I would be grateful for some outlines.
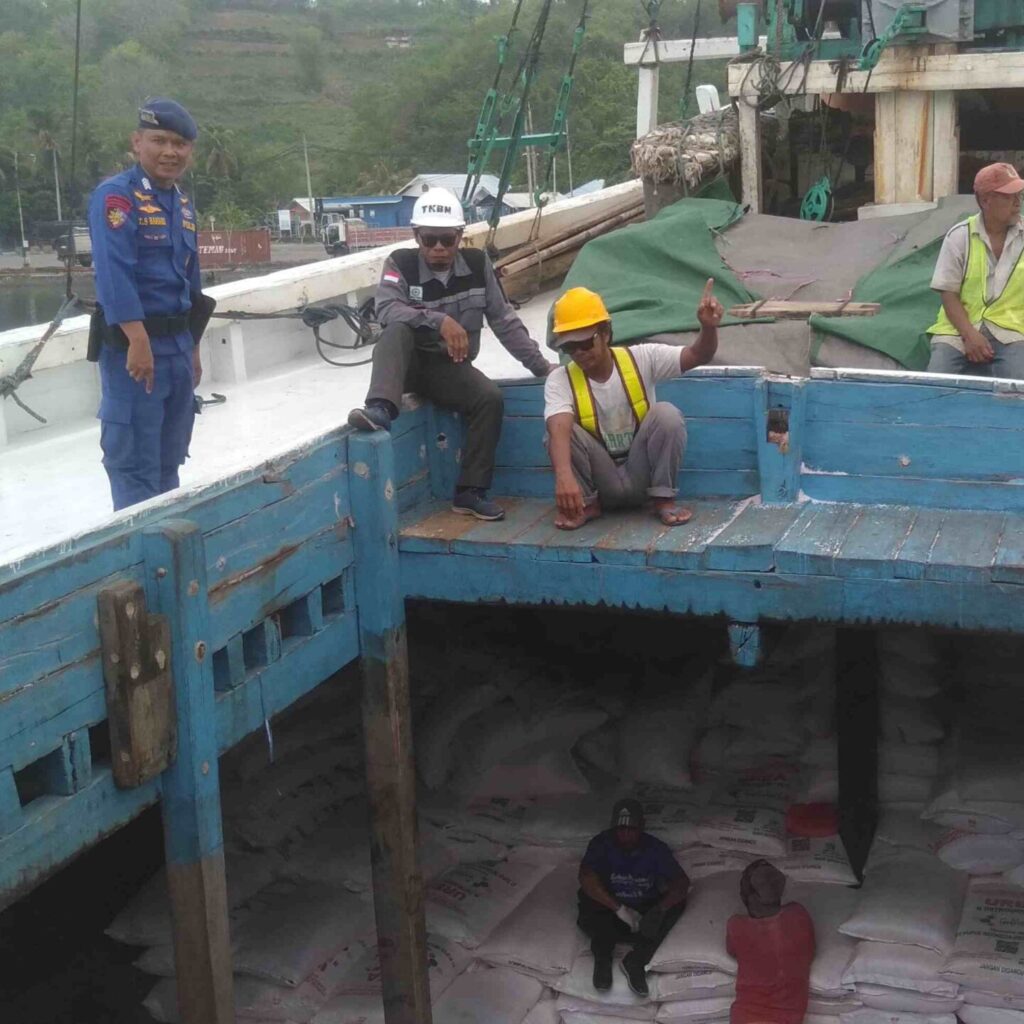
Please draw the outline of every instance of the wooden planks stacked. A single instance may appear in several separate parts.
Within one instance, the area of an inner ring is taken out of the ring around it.
[[[495,268],[508,297],[515,300],[522,299],[539,291],[548,283],[563,276],[571,266],[578,252],[586,242],[617,229],[644,220],[644,208],[642,198],[636,198],[619,207],[583,221],[548,238],[529,243],[516,249],[496,261]]]
[[[880,311],[879,303],[854,302],[849,300],[829,301],[805,301],[765,299],[757,302],[734,306],[728,310],[730,316],[744,319],[762,317],[769,317],[777,319],[805,319],[813,315],[836,316],[874,316]]]

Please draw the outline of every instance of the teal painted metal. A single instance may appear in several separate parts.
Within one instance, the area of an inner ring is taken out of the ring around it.
[[[760,30],[760,5],[751,3],[738,3],[737,8],[737,41],[742,54],[756,48],[759,44]]]

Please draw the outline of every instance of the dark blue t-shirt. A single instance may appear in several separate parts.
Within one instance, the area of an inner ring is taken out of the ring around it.
[[[606,830],[591,839],[582,861],[582,866],[592,869],[612,896],[620,902],[635,909],[648,906],[657,900],[666,884],[684,873],[666,843],[644,832],[638,846],[632,850],[623,850],[615,841],[613,830]]]

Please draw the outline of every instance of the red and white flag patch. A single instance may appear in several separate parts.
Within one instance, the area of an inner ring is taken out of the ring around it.
[[[128,216],[132,208],[131,201],[126,197],[116,194],[108,194],[105,199],[105,220],[111,229],[120,229],[128,220]]]
[[[401,281],[401,277],[397,272],[389,270],[385,270],[382,280],[385,282],[393,284],[399,284]]]

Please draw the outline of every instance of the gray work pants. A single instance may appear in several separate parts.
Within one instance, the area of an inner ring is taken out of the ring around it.
[[[404,324],[392,324],[385,327],[373,349],[373,367],[367,401],[386,400],[400,410],[402,393],[410,391],[459,413],[465,418],[465,436],[458,487],[490,488],[493,473],[495,452],[500,436],[503,412],[503,397],[498,386],[468,361],[456,364],[445,352],[429,351],[417,345],[418,332]]]
[[[974,363],[967,360],[966,355],[947,343],[933,339],[931,345],[931,357],[927,368],[928,372],[1024,380],[1024,342],[1016,342],[1009,344],[1003,344],[996,339],[987,326],[982,324],[981,331],[991,346],[994,353],[994,360],[986,363]]]
[[[610,508],[643,504],[646,498],[672,498],[678,491],[677,479],[687,439],[684,417],[676,407],[666,402],[657,402],[650,409],[635,435],[626,460],[618,465],[604,446],[578,424],[574,424],[571,442],[571,465],[587,504],[599,497],[602,506]]]

